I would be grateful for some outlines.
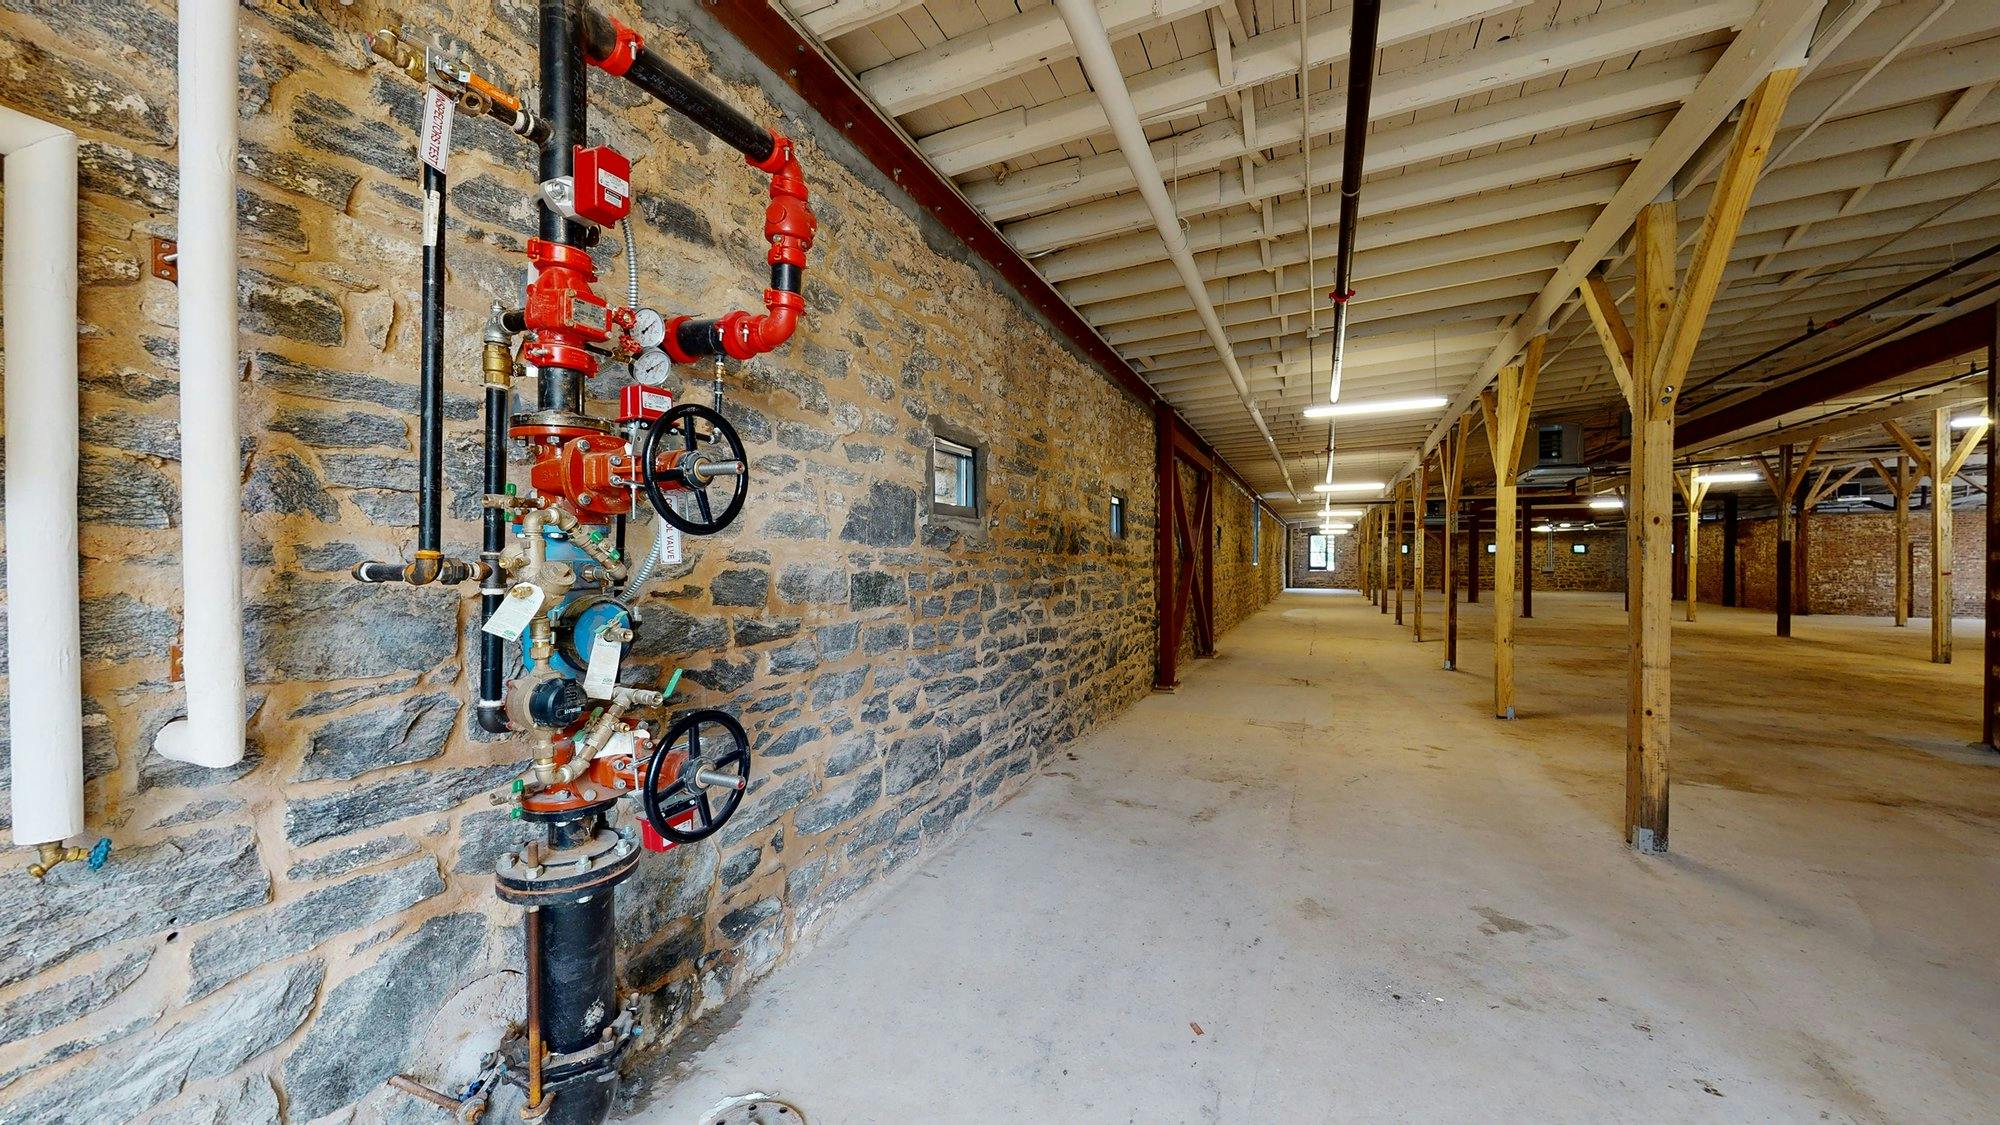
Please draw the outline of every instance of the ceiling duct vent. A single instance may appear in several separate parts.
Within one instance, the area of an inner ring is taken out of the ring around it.
[[[1581,426],[1573,423],[1540,425],[1536,429],[1532,464],[1520,474],[1519,481],[1523,484],[1542,485],[1565,484],[1587,475],[1587,468],[1583,463]]]

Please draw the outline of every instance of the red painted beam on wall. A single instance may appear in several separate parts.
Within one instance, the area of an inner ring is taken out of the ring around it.
[[[1803,378],[1773,388],[1737,404],[1677,423],[1675,435],[1677,449],[1703,443],[1823,402],[1862,391],[1894,378],[1989,346],[1995,331],[1995,306],[1988,305],[1829,365]]]

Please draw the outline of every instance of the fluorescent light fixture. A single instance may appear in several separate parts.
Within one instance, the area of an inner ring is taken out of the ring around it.
[[[1317,483],[1312,486],[1312,490],[1316,493],[1351,492],[1378,490],[1384,488],[1384,483],[1379,481],[1350,481],[1348,482],[1327,482]]]
[[[1710,484],[1748,483],[1757,481],[1761,479],[1761,475],[1753,471],[1729,471],[1716,473],[1702,472],[1695,474],[1700,481]]]
[[[1969,429],[1987,425],[1989,420],[1982,414],[1956,416],[1951,419],[1949,425],[1951,429],[1960,430]]]
[[[1556,529],[1553,525],[1547,524],[1536,526],[1531,529],[1534,533],[1546,534],[1554,532]]]
[[[1595,510],[1623,510],[1624,502],[1622,498],[1611,496],[1600,496],[1589,499],[1588,508]]]
[[[1319,513],[1322,518],[1345,519],[1358,517],[1364,514],[1364,509],[1358,508],[1322,508]]]
[[[1306,408],[1303,412],[1304,417],[1310,419],[1415,412],[1442,408],[1449,404],[1449,399],[1441,396],[1423,396],[1414,398],[1362,400],[1318,405]]]

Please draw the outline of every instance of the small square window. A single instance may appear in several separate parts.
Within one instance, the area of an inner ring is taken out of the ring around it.
[[[1410,544],[1405,543],[1401,547],[1401,554],[1406,555],[1410,554]]]
[[[1309,549],[1308,566],[1310,570],[1322,571],[1330,569],[1331,563],[1330,541],[1328,536],[1319,534],[1309,536]]]
[[[1122,496],[1115,493],[1110,496],[1109,519],[1110,536],[1115,539],[1125,538],[1126,530],[1125,501]]]
[[[1489,543],[1485,545],[1486,554],[1493,555],[1497,554],[1497,543]]]
[[[1583,555],[1588,553],[1588,544],[1580,542],[1572,544],[1570,548],[1572,554]]]
[[[981,458],[977,447],[942,436],[934,436],[931,463],[931,509],[934,513],[970,517],[979,516],[983,483],[980,479]]]

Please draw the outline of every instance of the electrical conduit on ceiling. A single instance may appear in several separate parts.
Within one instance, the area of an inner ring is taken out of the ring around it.
[[[1299,491],[1234,355],[1233,348],[1207,292],[1205,282],[1196,265],[1112,49],[1093,0],[1055,0],[1081,62],[1103,108],[1149,213],[1192,303],[1235,388],[1281,472],[1287,491],[1297,498]]]
[[[235,171],[237,156],[237,0],[182,0],[179,12],[179,180],[178,233],[180,398],[182,497],[183,658],[188,717],[171,722],[156,736],[155,747],[164,757],[209,767],[226,767],[242,760],[245,750],[245,701],[241,580],[242,477],[238,415],[237,270]]]
[[[78,834],[83,828],[83,770],[77,514],[78,438],[77,365],[77,140],[73,132],[0,106],[0,155],[4,155],[6,243],[0,273],[0,301],[7,311],[5,361],[5,463],[7,627],[12,833],[16,845],[50,844]]]

